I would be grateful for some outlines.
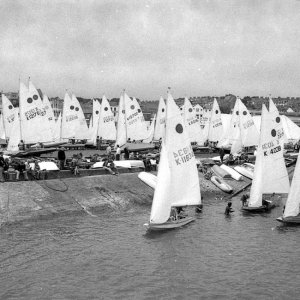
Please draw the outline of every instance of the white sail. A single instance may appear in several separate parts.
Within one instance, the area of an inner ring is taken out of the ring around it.
[[[265,144],[265,140],[266,134],[264,133],[268,130],[267,126],[268,118],[268,113],[267,109],[263,103],[262,109],[261,120],[261,129],[258,148],[257,149],[256,159],[255,163],[254,172],[250,193],[249,204],[248,202],[249,207],[258,207],[262,206],[263,181],[264,173],[263,161],[264,157],[263,145]]]
[[[14,120],[12,129],[7,148],[7,151],[11,152],[15,152],[19,151],[19,149],[18,144],[19,144],[21,139],[20,124],[20,120],[18,114],[16,114],[15,120]]]
[[[202,111],[202,116],[200,113],[200,125],[202,130],[204,142],[208,140],[208,136],[210,124],[211,116],[211,111],[205,110]]]
[[[124,92],[123,92],[120,97],[118,110],[117,129],[117,135],[116,139],[115,148],[118,144],[120,147],[127,143],[126,126],[126,118],[125,111],[124,96]]]
[[[197,142],[198,145],[203,145],[205,141],[203,135],[200,124],[199,119],[198,119],[191,103],[187,98],[185,98],[184,105],[184,118],[185,124],[188,129],[188,131],[191,142]]]
[[[6,138],[8,138],[10,137],[10,133],[13,126],[14,119],[17,117],[18,117],[18,113],[16,109],[12,104],[10,100],[3,94],[2,95],[2,106],[3,118],[5,133]]]
[[[44,110],[45,108],[47,118],[49,122],[49,124],[51,131],[53,139],[54,141],[55,137],[55,118],[54,113],[47,95],[45,94],[43,94],[43,100]]]
[[[238,130],[234,132],[236,133],[236,135],[233,139],[230,152],[231,154],[235,155],[239,154],[242,150],[243,146],[242,141],[241,132],[242,131]]]
[[[55,122],[54,135],[54,141],[60,141],[61,139],[61,132],[62,116],[60,112],[58,118]]]
[[[293,216],[297,216],[299,214],[300,198],[300,159],[298,159],[295,167],[293,177],[289,194],[285,205],[285,209],[283,215],[284,218]]]
[[[157,178],[157,184],[154,195],[151,212],[150,223],[163,223],[167,221],[170,215],[171,206],[199,205],[201,201],[200,189],[195,157],[190,143],[189,136],[179,109],[175,102],[169,93],[166,108],[167,109],[166,120],[166,130],[165,137],[162,142],[162,146],[160,162]]]
[[[142,141],[145,143],[151,143],[153,140],[155,128],[156,120],[156,115],[154,115],[154,117],[152,121],[148,130],[148,137]]]
[[[75,112],[77,113],[79,124],[76,133],[75,137],[78,139],[88,139],[89,137],[88,129],[86,120],[81,106],[79,102],[74,93],[72,95],[72,103],[75,107]]]
[[[64,97],[63,110],[61,128],[61,137],[62,139],[66,139],[75,138],[78,121],[78,116],[75,110],[75,108],[70,97],[68,93],[66,92]]]
[[[160,97],[157,113],[157,116],[155,126],[155,130],[153,139],[157,141],[163,138],[164,131],[165,127],[166,106],[165,102],[163,98],[164,97]]]
[[[286,168],[285,161],[283,155],[284,148],[283,144],[284,140],[284,133],[282,123],[282,119],[279,115],[277,110],[270,109],[267,120],[266,129],[261,128],[261,134],[264,134],[262,148],[264,152],[264,172],[268,175],[263,177],[263,193],[288,193],[290,187],[288,173]]]
[[[210,125],[209,130],[208,137],[209,141],[214,142],[218,142],[222,136],[223,132],[223,128],[221,116],[221,112],[219,108],[219,106],[215,98],[214,100],[211,115]]]
[[[2,112],[0,110],[0,139],[4,139],[6,138],[5,133],[4,123],[3,116]]]
[[[219,147],[224,146],[222,147],[230,146],[237,143],[241,142],[235,138],[240,138],[240,133],[239,135],[240,128],[239,109],[240,100],[237,98],[234,106],[232,114],[231,113],[230,123],[227,129],[223,134],[218,145]]]
[[[97,135],[99,123],[99,119],[100,115],[101,106],[100,102],[96,99],[97,100],[93,100],[93,105],[92,118],[90,122],[89,132],[91,140],[92,140],[94,145],[96,145]]]
[[[243,104],[241,100],[239,102],[239,107],[240,127],[241,135],[242,139],[242,143],[244,147],[255,146],[257,146],[259,141],[259,133],[255,125],[252,117],[245,105]]]
[[[46,111],[43,104],[38,92],[30,80],[29,81],[29,86],[28,90],[20,81],[20,93],[19,98],[20,111],[21,133],[24,143],[50,142],[53,140],[52,135],[51,129],[46,115]]]
[[[98,125],[98,127],[97,136],[98,136],[104,140],[116,140],[116,129],[114,116],[109,103],[105,96],[103,94],[102,100],[100,114]]]
[[[129,139],[138,141],[139,140],[143,140],[147,138],[148,137],[147,126],[142,112],[140,108],[140,106],[135,98],[129,98],[129,97],[125,92],[124,95],[125,110],[126,120],[126,124],[127,138]]]

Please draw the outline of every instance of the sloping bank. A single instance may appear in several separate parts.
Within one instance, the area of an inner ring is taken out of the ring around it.
[[[134,205],[151,205],[153,194],[153,190],[140,181],[137,177],[138,173],[126,173],[118,176],[110,175],[89,176],[80,178],[69,178],[40,181],[14,182],[6,182],[0,185],[0,224],[16,222],[32,218],[37,218],[50,217],[57,214],[74,214],[78,213],[99,214],[106,211],[125,209]],[[202,174],[199,172],[202,194],[205,200],[210,194],[217,195],[225,195],[208,180],[203,179]],[[248,181],[235,182],[229,179],[228,183],[236,190],[245,185]]]

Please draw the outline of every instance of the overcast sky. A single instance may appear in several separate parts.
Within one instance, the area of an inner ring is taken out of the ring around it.
[[[231,93],[242,97],[247,95],[300,96],[300,1],[294,0],[238,0],[234,1],[218,0],[171,1],[133,0],[104,1],[74,0],[26,0],[20,1],[0,0],[0,84],[3,91],[17,91],[19,75],[24,82],[30,75],[34,84],[50,96],[62,97],[67,89],[82,97],[98,97],[105,93],[108,98],[118,97],[124,87],[130,96],[135,96],[144,100],[153,100],[166,95],[167,87],[171,87],[174,97],[214,95],[219,96]]]

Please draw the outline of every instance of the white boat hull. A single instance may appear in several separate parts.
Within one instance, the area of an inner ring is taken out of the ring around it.
[[[226,183],[220,178],[216,176],[212,176],[210,179],[212,183],[216,185],[218,188],[227,193],[232,193],[233,190],[231,186]]]
[[[165,230],[178,228],[188,224],[196,220],[194,217],[187,217],[185,218],[179,219],[175,221],[169,221],[161,224],[151,223],[147,223],[143,225],[146,226],[147,230],[154,231]]]
[[[242,207],[242,211],[249,212],[256,212],[254,213],[264,212],[268,211],[274,208],[275,206],[275,204],[274,203],[270,203],[268,207],[268,208],[264,205],[257,207],[244,206]]]
[[[241,166],[237,166],[233,168],[239,173],[248,178],[253,179],[253,172],[252,172]]]

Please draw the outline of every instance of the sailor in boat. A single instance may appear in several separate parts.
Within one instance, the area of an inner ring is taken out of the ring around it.
[[[183,218],[187,217],[187,215],[183,208],[184,207],[176,207],[177,213],[177,218],[179,219],[183,219]]]
[[[242,204],[242,206],[248,206],[248,201],[249,195],[245,194],[243,194],[241,198]]]
[[[225,215],[229,216],[230,214],[231,213],[235,211],[231,208],[232,204],[233,203],[229,202],[228,203],[225,209]]]
[[[177,209],[174,207],[171,208],[170,216],[168,221],[176,221],[178,220],[178,216]]]
[[[25,151],[25,145],[23,141],[24,140],[20,140],[19,144],[18,145],[19,150],[21,151]]]

